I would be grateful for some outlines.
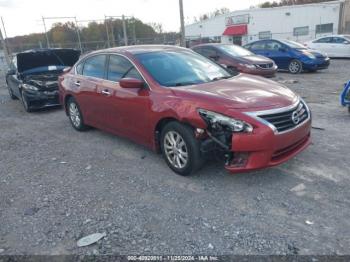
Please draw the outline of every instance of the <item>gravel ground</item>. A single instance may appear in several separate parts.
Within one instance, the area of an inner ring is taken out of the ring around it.
[[[167,167],[161,156],[127,140],[96,130],[81,133],[74,131],[62,109],[45,110],[31,114],[25,113],[20,102],[9,100],[3,79],[0,88],[0,254],[238,254],[350,254],[350,195],[349,134],[344,130],[350,130],[350,117],[346,109],[340,106],[338,97],[344,82],[349,80],[350,60],[334,60],[328,70],[294,76],[280,72],[275,79],[280,80],[294,79],[299,82],[286,84],[306,99],[313,112],[314,126],[325,130],[313,129],[313,144],[304,152],[292,160],[278,167],[250,173],[231,175],[225,171],[221,162],[209,162],[199,173],[190,177],[182,177],[175,174]],[[88,247],[77,247],[76,243],[81,237],[98,232],[108,234],[105,238]]]

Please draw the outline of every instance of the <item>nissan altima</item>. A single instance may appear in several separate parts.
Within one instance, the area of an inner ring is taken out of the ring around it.
[[[207,159],[215,156],[221,156],[226,169],[232,172],[240,172],[264,168],[281,164],[304,150],[310,143],[311,114],[307,105],[299,96],[281,84],[256,76],[241,74],[233,75],[212,61],[188,49],[168,46],[133,46],[102,50],[91,53],[80,59],[72,69],[59,77],[59,87],[60,103],[64,106],[73,128],[79,131],[85,130],[90,126],[127,138],[162,153],[167,164],[175,172],[182,175],[188,175],[199,169]]]

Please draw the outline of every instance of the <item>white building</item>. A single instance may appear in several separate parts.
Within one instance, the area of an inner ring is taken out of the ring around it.
[[[270,8],[255,8],[244,10],[234,11],[230,13],[185,26],[186,39],[195,41],[191,43],[206,42],[219,42],[226,43],[245,44],[256,40],[273,38],[276,39],[288,39],[302,42],[314,39],[320,36],[335,34],[350,34],[350,0],[339,0],[335,1],[312,4],[287,6]]]

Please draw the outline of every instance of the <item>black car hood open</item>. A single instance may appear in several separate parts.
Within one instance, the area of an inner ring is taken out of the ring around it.
[[[80,50],[70,49],[40,49],[36,50],[31,50],[17,54],[17,67],[19,74],[29,70],[36,68],[54,66],[65,66],[69,67],[74,65],[79,58],[80,54]]]

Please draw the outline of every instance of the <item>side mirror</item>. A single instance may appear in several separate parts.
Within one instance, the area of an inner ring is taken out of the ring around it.
[[[139,89],[144,87],[144,81],[138,79],[132,78],[124,78],[120,80],[119,83],[122,88],[139,88]]]

